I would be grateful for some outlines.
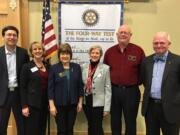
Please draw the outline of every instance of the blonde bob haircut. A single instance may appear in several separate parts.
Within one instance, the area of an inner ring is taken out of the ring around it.
[[[91,46],[88,52],[89,54],[90,56],[90,54],[94,49],[98,49],[100,52],[100,56],[104,55],[103,54],[103,51],[101,46],[99,45],[94,45],[92,46]]]
[[[42,44],[36,41],[35,41],[31,43],[29,49],[29,53],[30,57],[33,57],[32,50],[32,48],[35,44],[35,46],[42,47],[43,53],[43,58],[45,55],[45,49]]]

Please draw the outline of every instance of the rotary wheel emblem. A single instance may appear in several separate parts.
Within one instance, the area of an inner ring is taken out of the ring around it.
[[[96,25],[99,19],[99,15],[98,14],[95,10],[89,9],[90,10],[86,10],[83,14],[82,19],[85,25],[86,24],[88,26],[92,26]]]

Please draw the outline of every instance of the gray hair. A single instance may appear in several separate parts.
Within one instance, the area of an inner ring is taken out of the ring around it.
[[[103,51],[101,46],[99,45],[95,45],[91,46],[88,52],[89,54],[93,51],[91,50],[98,49],[100,52],[100,56],[104,55],[103,54]]]

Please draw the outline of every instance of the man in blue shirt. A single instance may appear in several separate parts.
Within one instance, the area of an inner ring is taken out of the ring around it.
[[[145,116],[146,130],[146,135],[160,135],[160,128],[162,131],[163,135],[179,135],[179,128],[178,123],[180,120],[179,113],[180,115],[180,56],[176,55],[172,53],[168,50],[171,43],[169,34],[165,32],[157,32],[153,39],[153,48],[155,53],[145,58],[142,64],[141,69],[142,81],[145,89],[143,97],[142,110],[142,115]]]

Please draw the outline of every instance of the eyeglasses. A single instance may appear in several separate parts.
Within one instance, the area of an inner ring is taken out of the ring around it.
[[[131,33],[130,32],[126,32],[122,31],[123,32],[118,32],[117,35],[130,35]]]

